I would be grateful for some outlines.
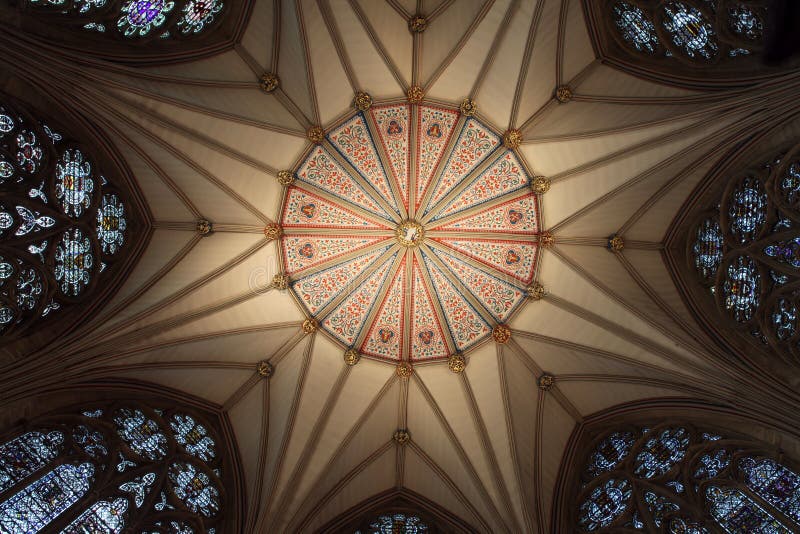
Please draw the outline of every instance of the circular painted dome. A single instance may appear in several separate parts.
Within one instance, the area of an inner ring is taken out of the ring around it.
[[[524,301],[535,274],[539,225],[538,199],[531,189],[531,177],[517,153],[503,146],[502,137],[474,117],[466,117],[455,109],[426,105],[393,104],[372,107],[369,111],[356,113],[331,131],[304,156],[284,194],[282,214],[282,262],[296,300],[338,342],[367,356],[392,360],[424,360],[444,358],[471,348],[489,336],[496,325],[505,323]]]

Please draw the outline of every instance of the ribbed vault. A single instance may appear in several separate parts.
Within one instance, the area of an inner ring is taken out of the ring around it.
[[[22,400],[33,390],[97,380],[143,380],[204,399],[228,417],[238,450],[246,495],[241,532],[315,531],[369,497],[398,487],[417,493],[481,532],[554,532],[551,514],[560,462],[573,429],[593,413],[624,403],[653,398],[693,398],[797,421],[798,395],[769,374],[747,375],[727,364],[722,351],[699,327],[676,287],[663,259],[666,230],[687,197],[726,151],[781,118],[797,112],[796,73],[783,74],[760,86],[691,91],[658,84],[618,71],[596,58],[580,0],[388,0],[267,0],[256,2],[238,45],[215,56],[165,67],[133,68],[55,53],[5,27],[0,36],[3,69],[34,83],[66,88],[60,97],[94,121],[114,143],[138,182],[151,211],[153,235],[138,264],[106,307],[82,330],[3,369],[2,401]],[[403,100],[410,85],[422,87],[425,102],[457,107],[465,97],[477,102],[479,118],[501,130],[518,128],[523,140],[517,151],[535,174],[551,180],[541,202],[541,226],[554,237],[542,250],[536,275],[546,295],[526,303],[510,321],[511,337],[505,345],[489,341],[468,352],[465,372],[452,373],[445,362],[416,364],[410,377],[400,377],[392,364],[363,357],[354,367],[343,363],[343,348],[317,329],[303,328],[305,314],[272,277],[279,272],[279,240],[265,239],[264,228],[280,220],[280,170],[291,169],[310,145],[305,133],[313,126],[327,127],[349,115],[356,91],[369,92],[375,104]],[[408,22],[417,11],[426,16],[425,31],[410,33]],[[408,429],[408,441],[393,439],[397,429]],[[262,79],[265,72],[278,75],[277,87]]]

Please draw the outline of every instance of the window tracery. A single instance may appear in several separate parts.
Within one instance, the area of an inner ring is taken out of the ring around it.
[[[221,0],[27,0],[26,5],[35,14],[51,18],[53,23],[78,26],[88,31],[133,40],[186,38],[201,34],[215,27],[227,5]]]
[[[767,160],[756,167],[733,177],[723,192],[718,205],[700,216],[689,237],[689,253],[697,278],[709,291],[723,317],[751,334],[751,338],[764,348],[771,349],[789,363],[796,363],[800,352],[798,341],[797,306],[800,293],[800,233],[797,226],[800,215],[796,203],[796,189],[800,183],[800,162],[793,151],[788,154]]]
[[[703,64],[752,54],[762,46],[766,7],[736,2],[729,3],[716,0],[690,0],[653,2],[630,0],[620,0],[613,4],[612,13],[617,36],[626,45],[638,53],[643,53],[654,57],[671,58]]]
[[[125,259],[131,248],[131,226],[130,205],[118,179],[107,179],[104,171],[82,144],[70,139],[66,130],[41,121],[24,105],[0,93],[0,335],[7,337],[24,331],[41,319],[65,314],[62,308],[85,301],[114,279],[110,269]]]
[[[682,86],[700,86],[731,85],[740,86],[794,67],[795,63],[783,65],[765,65],[760,56],[765,44],[765,29],[769,14],[767,0],[602,0],[584,0],[584,6],[599,55],[608,63],[639,75]]]
[[[414,534],[429,533],[429,526],[417,515],[401,512],[390,513],[382,514],[370,521],[368,529],[355,530],[355,534]]]
[[[197,415],[181,410],[155,408],[143,405],[113,405],[47,417],[27,426],[28,430],[5,441],[0,447],[0,532],[38,532],[46,529],[72,534],[91,532],[118,533],[131,529],[147,533],[214,534],[224,516],[224,501],[220,455],[211,428]]]
[[[800,479],[797,468],[775,458],[756,443],[701,430],[689,425],[665,423],[652,428],[632,427],[603,434],[594,444],[581,474],[582,486],[577,500],[576,521],[579,530],[586,532],[666,532],[672,534],[706,534],[722,530],[731,534],[754,533],[790,533],[800,528]]]

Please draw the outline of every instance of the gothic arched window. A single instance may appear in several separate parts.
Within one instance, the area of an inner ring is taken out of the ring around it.
[[[198,35],[214,27],[219,21],[227,6],[223,0],[26,0],[25,4],[34,14],[56,24],[74,25],[86,30],[108,35],[109,38],[122,38],[134,40],[167,39],[179,39]]]
[[[132,231],[139,224],[123,179],[115,174],[107,174],[92,148],[71,138],[70,132],[10,97],[0,94],[0,336],[6,339],[19,336],[35,324],[52,324],[56,317],[64,317],[74,305],[88,301],[118,282],[118,274],[134,248]]]
[[[44,530],[69,534],[92,532],[114,533],[127,532],[186,534],[215,533],[223,518],[225,509],[219,443],[210,426],[203,422],[199,415],[180,410],[153,408],[140,404],[115,404],[89,407],[71,413],[42,417],[0,444],[0,532],[39,532]]]
[[[429,526],[417,515],[399,511],[397,512],[390,512],[381,514],[370,521],[368,527],[357,530],[354,534],[430,534]]]
[[[58,46],[60,50],[77,52],[81,55],[139,65],[158,64],[194,59],[231,50],[241,37],[255,0],[0,0],[0,20],[7,33],[17,32],[25,36],[35,35],[45,44]],[[43,54],[52,54],[52,50],[44,50]]]
[[[585,0],[584,6],[595,31],[596,43],[604,58],[614,65],[646,75],[680,84],[738,83],[770,75],[781,68],[764,66],[759,55],[764,45],[767,16],[767,1],[712,0]]]
[[[672,534],[703,534],[721,531],[733,534],[758,533],[790,534],[800,528],[800,470],[782,459],[777,459],[757,443],[695,428],[689,425],[666,423],[651,428],[630,426],[604,434],[592,444],[581,475],[582,485],[574,512],[578,531],[587,532],[666,532]]]
[[[800,346],[798,342],[798,309],[800,293],[800,195],[800,160],[795,149],[788,154],[769,159],[748,170],[727,177],[726,186],[716,206],[698,217],[699,221],[690,231],[688,256],[701,283],[708,288],[708,299],[714,299],[723,319],[735,328],[750,333],[750,339],[790,363],[800,363]]]

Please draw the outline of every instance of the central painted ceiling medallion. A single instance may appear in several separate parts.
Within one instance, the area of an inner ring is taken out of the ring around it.
[[[538,253],[539,212],[538,199],[531,188],[531,177],[516,152],[504,146],[502,136],[474,117],[444,106],[405,104],[373,105],[329,129],[321,142],[312,146],[294,171],[293,181],[286,181],[281,220],[281,252],[284,271],[291,278],[290,291],[309,316],[317,320],[322,330],[347,348],[371,358],[414,361],[446,358],[464,352],[491,336],[495,326],[505,323],[527,298],[527,289],[533,281]]]

